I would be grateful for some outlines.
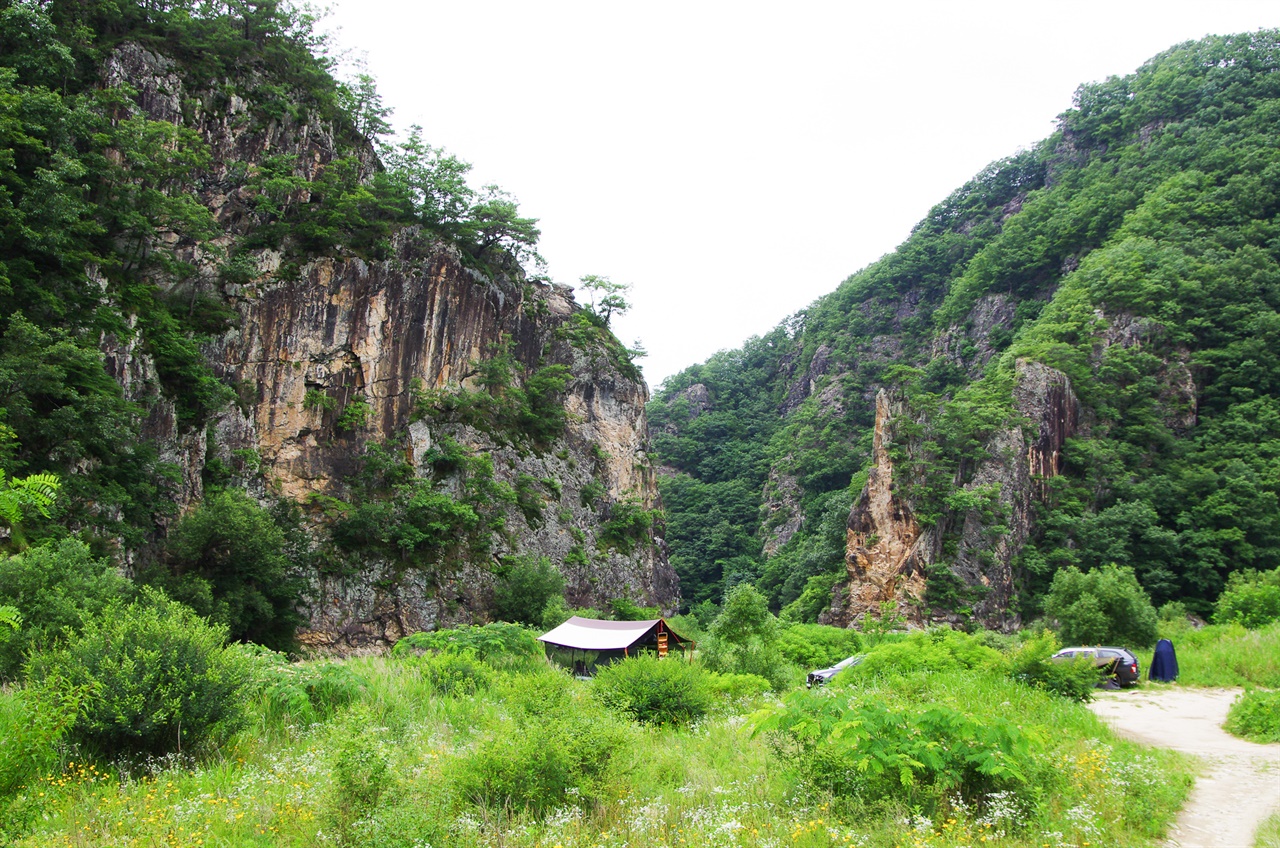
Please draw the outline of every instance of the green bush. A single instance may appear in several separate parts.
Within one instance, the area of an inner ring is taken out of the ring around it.
[[[630,759],[621,755],[630,739],[625,724],[602,707],[575,698],[568,686],[572,681],[565,675],[549,671],[534,675],[521,675],[506,686],[509,697],[513,722],[504,722],[496,732],[480,741],[469,755],[452,760],[445,772],[459,797],[478,807],[502,811],[527,811],[537,816],[569,804],[589,805],[610,789],[617,791],[616,783],[609,779],[616,762],[625,764]]]
[[[151,588],[143,588],[141,600],[127,606],[115,602],[101,616],[86,623],[82,633],[60,649],[35,655],[28,664],[28,675],[52,710],[70,692],[89,689],[68,738],[88,751],[108,757],[167,753],[216,744],[237,728],[243,717],[241,698],[248,673],[242,654],[226,649],[226,628],[203,621],[192,610]]]
[[[785,739],[794,764],[813,786],[836,795],[870,802],[894,798],[908,805],[937,802],[954,794],[968,800],[992,792],[1021,788],[1027,781],[1043,745],[1008,718],[942,704],[914,704],[886,701],[881,693],[871,693],[853,701],[802,691],[785,696],[783,705],[758,715],[755,732],[772,732]]]
[[[1231,573],[1226,588],[1217,600],[1214,621],[1219,624],[1238,623],[1250,629],[1258,628],[1280,619],[1280,568],[1267,572],[1247,571]]]
[[[1132,568],[1109,565],[1083,573],[1071,565],[1056,572],[1043,604],[1046,618],[1056,620],[1058,633],[1065,645],[1112,645],[1145,648],[1156,642],[1157,616],[1149,597],[1139,584]]]
[[[360,708],[349,714],[338,730],[333,750],[333,782],[328,807],[340,833],[348,835],[353,822],[368,815],[376,810],[383,795],[394,786],[395,777],[390,768],[389,750],[373,726],[375,720],[368,710]]]
[[[1101,671],[1090,657],[1078,657],[1068,663],[1049,662],[1049,658],[1058,650],[1059,644],[1051,631],[1045,631],[1027,642],[1011,654],[1009,661],[1009,674],[1016,680],[1074,700],[1083,702],[1091,700],[1095,688],[1101,677]]]
[[[676,657],[637,656],[606,667],[599,671],[594,682],[594,691],[599,700],[611,709],[621,712],[642,723],[681,726],[700,719],[707,713],[711,703],[711,693],[704,671]]]
[[[714,700],[740,701],[755,698],[773,690],[770,681],[758,675],[706,672],[705,675],[708,688]]]
[[[1232,704],[1224,727],[1228,732],[1245,739],[1260,743],[1280,742],[1280,690],[1247,689]]]
[[[331,661],[290,663],[286,655],[255,645],[243,644],[228,648],[243,655],[246,669],[245,698],[255,704],[264,719],[271,724],[284,727],[290,725],[304,727],[328,719],[341,708],[357,700],[366,689],[366,681],[341,662]]]
[[[429,652],[447,652],[458,653],[470,651],[479,659],[492,664],[521,665],[543,655],[542,643],[525,628],[511,623],[495,622],[479,626],[465,625],[452,629],[414,633],[398,641],[392,651],[392,655],[400,657]]]
[[[54,680],[48,690],[19,689],[9,693],[0,693],[0,800],[9,797],[43,773],[49,772],[57,761],[55,746],[63,737],[74,722],[86,689],[63,686],[61,680]]]
[[[489,688],[494,681],[494,670],[477,656],[471,648],[458,651],[450,651],[424,655],[411,661],[436,695],[471,695]]]
[[[547,557],[528,556],[506,557],[494,586],[492,611],[495,618],[499,620],[537,626],[542,623],[543,614],[549,603],[558,598],[562,599],[565,583],[564,578]]]
[[[128,599],[133,594],[134,586],[118,574],[107,560],[94,558],[87,545],[76,539],[65,539],[55,543],[29,549],[17,555],[0,559],[0,604],[14,605],[22,614],[22,627],[8,638],[0,639],[0,680],[14,678],[20,673],[24,656],[34,650],[50,648],[68,632],[78,631],[87,619],[101,612],[111,601]]]
[[[278,650],[290,650],[294,645],[295,630],[303,621],[297,610],[303,589],[288,555],[290,547],[287,535],[268,511],[239,489],[228,489],[209,492],[203,504],[176,524],[166,540],[167,567],[154,566],[139,573],[143,581],[160,587],[170,596],[192,607],[196,612],[228,627],[231,639],[250,641]]]
[[[785,688],[790,679],[790,671],[778,646],[778,622],[769,612],[766,599],[751,584],[743,583],[734,587],[726,597],[722,611],[711,626],[707,638],[702,642],[700,654],[702,661],[710,671],[757,675],[766,678],[777,691]]]
[[[816,624],[793,624],[780,625],[778,635],[778,648],[785,659],[803,669],[810,670],[828,667],[863,649],[860,634],[855,630]]]
[[[1003,669],[1004,659],[999,652],[984,645],[980,639],[948,628],[935,628],[928,631],[916,631],[897,641],[882,643],[870,649],[862,663],[852,668],[842,676],[846,679],[882,675],[905,675],[924,670],[940,672],[970,669]]]

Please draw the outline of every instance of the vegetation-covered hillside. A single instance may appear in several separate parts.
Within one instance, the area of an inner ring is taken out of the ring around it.
[[[543,574],[539,597],[565,592],[572,606],[626,599],[669,605],[676,591],[654,537],[656,494],[641,460],[645,387],[604,316],[575,306],[567,289],[524,273],[537,261],[538,228],[500,188],[469,186],[467,164],[425,143],[418,129],[391,142],[388,114],[368,76],[341,83],[307,12],[283,2],[153,2],[0,0],[0,508],[0,554],[75,536],[101,557],[231,627],[232,637],[284,647],[300,622],[334,635],[362,628],[376,641],[429,625],[435,616],[485,617],[506,578]],[[399,586],[412,583],[417,594],[401,603]]]
[[[931,613],[963,613],[982,593],[983,562],[960,541],[977,524],[991,537],[1028,538],[1012,560],[1026,616],[1056,570],[1114,563],[1132,568],[1157,604],[1177,599],[1205,614],[1233,571],[1280,565],[1280,39],[1280,32],[1264,31],[1183,44],[1154,58],[1130,76],[1081,87],[1055,134],[1034,148],[994,163],[931,211],[901,246],[771,332],[667,379],[649,410],[656,450],[675,474],[661,479],[671,551],[687,601],[716,600],[734,582],[753,580],[796,617],[812,619],[831,604],[831,588],[845,582],[846,522],[871,469],[875,397],[883,388],[897,409],[890,435],[895,493],[934,541],[927,565],[930,589],[918,601]],[[1018,423],[1015,370],[1022,359],[1065,373],[1080,407],[1053,476],[1037,481],[1027,527],[1009,527],[1008,492],[974,483],[983,462],[1015,460],[999,455],[996,437]]]

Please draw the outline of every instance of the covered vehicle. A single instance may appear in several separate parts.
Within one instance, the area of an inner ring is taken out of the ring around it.
[[[808,688],[825,685],[828,681],[845,669],[860,664],[866,656],[865,654],[857,654],[849,657],[830,667],[810,672],[807,676],[806,684]]]
[[[1135,686],[1139,682],[1140,674],[1139,662],[1131,652],[1124,648],[1104,646],[1072,647],[1061,649],[1049,659],[1053,662],[1071,662],[1078,658],[1092,658],[1095,665],[1106,677],[1113,678],[1117,684],[1125,688]]]

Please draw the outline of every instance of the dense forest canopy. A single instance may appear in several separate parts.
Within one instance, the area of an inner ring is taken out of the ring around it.
[[[717,600],[735,582],[755,581],[779,608],[810,618],[830,602],[830,587],[844,575],[844,515],[866,481],[876,392],[885,387],[906,396],[914,420],[898,448],[911,473],[901,485],[922,521],[945,527],[972,506],[959,495],[992,434],[1016,418],[1011,388],[1017,360],[1033,360],[1064,372],[1084,408],[1083,425],[1065,447],[1065,472],[1050,482],[1018,564],[1028,614],[1058,568],[1131,565],[1156,603],[1178,600],[1205,614],[1231,573],[1280,565],[1280,132],[1280,32],[1261,31],[1182,44],[1148,61],[1134,74],[1080,87],[1054,134],[1032,149],[996,162],[928,213],[902,245],[772,331],[668,379],[649,408],[656,451],[675,474],[662,478],[669,542],[687,601]],[[945,546],[938,567],[954,567],[954,547]],[[798,533],[778,534],[800,520]]]

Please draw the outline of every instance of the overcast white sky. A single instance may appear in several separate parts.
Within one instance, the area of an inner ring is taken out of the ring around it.
[[[521,0],[335,0],[327,24],[342,47],[364,53],[397,129],[420,123],[427,141],[473,163],[472,185],[496,183],[520,199],[522,213],[540,218],[542,252],[553,280],[573,284],[586,273],[633,284],[632,311],[614,324],[625,344],[640,339],[650,354],[641,363],[651,388],[682,368],[764,332],[899,244],[929,209],[984,166],[1048,136],[1079,83],[1129,73],[1157,52],[1190,38],[1280,26],[1280,3],[1245,0],[1130,2],[742,2],[558,2]]]

